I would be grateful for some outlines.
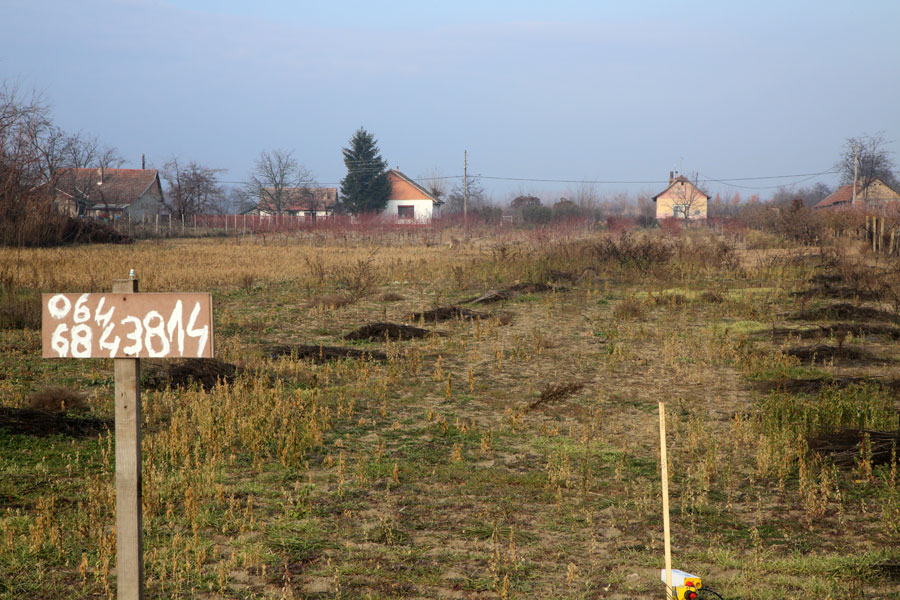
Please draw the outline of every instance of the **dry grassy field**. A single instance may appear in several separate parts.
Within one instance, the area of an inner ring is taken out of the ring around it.
[[[0,252],[0,598],[114,598],[115,592],[113,385],[111,360],[41,360],[37,291],[104,291],[134,268],[142,291],[210,291],[214,299],[217,362],[143,362],[144,544],[148,598],[661,598],[664,594],[657,402],[667,402],[674,566],[698,574],[726,599],[900,598],[900,491],[897,468],[900,313],[900,268],[847,243],[799,248],[759,233],[686,229],[682,232],[490,231],[361,235],[301,235],[160,241]]]

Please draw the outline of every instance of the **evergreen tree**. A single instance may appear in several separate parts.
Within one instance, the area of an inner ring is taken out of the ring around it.
[[[391,187],[387,175],[387,163],[380,155],[375,137],[362,127],[355,132],[348,147],[342,149],[345,164],[347,168],[347,174],[341,182],[341,207],[345,212],[354,213],[375,212],[383,210],[390,195]]]

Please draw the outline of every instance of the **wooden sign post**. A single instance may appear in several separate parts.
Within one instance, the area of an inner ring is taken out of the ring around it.
[[[42,356],[46,358],[113,358],[115,378],[116,501],[117,595],[120,600],[143,600],[142,504],[140,357],[176,358],[183,357],[211,358],[213,354],[212,298],[207,293],[138,294],[138,279],[132,278],[113,281],[112,294],[42,294]]]
[[[142,490],[141,420],[140,385],[140,358],[115,358],[114,362],[115,388],[116,504],[117,576],[117,593],[120,600],[143,600]],[[125,294],[138,292],[138,282],[135,278],[113,281],[112,292]]]

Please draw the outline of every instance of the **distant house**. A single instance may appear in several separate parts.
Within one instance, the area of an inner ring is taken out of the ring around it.
[[[79,168],[63,169],[58,172],[55,186],[54,203],[61,212],[70,216],[80,216],[115,219],[125,216],[137,218],[164,213],[164,197],[158,171],[150,169],[107,169],[102,168]]]
[[[282,188],[279,194],[275,188],[264,188],[260,194],[256,211],[261,215],[267,216],[278,215],[300,216],[309,220],[314,220],[331,216],[337,203],[338,193],[337,188]]]
[[[439,211],[443,202],[414,181],[398,170],[389,170],[387,175],[391,185],[391,192],[385,208],[382,213],[384,217],[394,219],[400,223],[429,223],[432,219],[440,216]]]
[[[675,172],[669,172],[669,184],[667,188],[652,198],[656,205],[656,218],[705,219],[707,218],[709,196],[703,192],[686,177]]]
[[[878,179],[875,179],[867,185],[857,182],[856,197],[857,204],[863,206],[880,206],[890,202],[900,201],[900,195],[891,188]],[[853,205],[853,184],[848,184],[841,187],[814,206],[814,208],[827,208]]]

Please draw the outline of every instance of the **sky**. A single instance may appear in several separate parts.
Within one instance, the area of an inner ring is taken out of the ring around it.
[[[551,199],[572,194],[580,181],[597,181],[593,189],[602,195],[656,193],[665,187],[670,169],[697,176],[710,193],[770,196],[775,185],[837,184],[836,175],[750,180],[746,178],[818,173],[832,169],[848,136],[882,133],[894,153],[900,152],[900,3],[893,0],[757,2],[681,1],[606,2],[597,0],[416,2],[260,0],[0,0],[0,80],[42,92],[61,128],[88,133],[119,149],[128,167],[139,168],[141,153],[156,167],[173,157],[224,170],[222,181],[246,181],[261,150],[287,149],[325,185],[336,185],[346,173],[341,150],[360,126],[375,135],[387,163],[414,178],[426,175],[462,176],[464,150],[470,171],[497,203],[526,192]]]

